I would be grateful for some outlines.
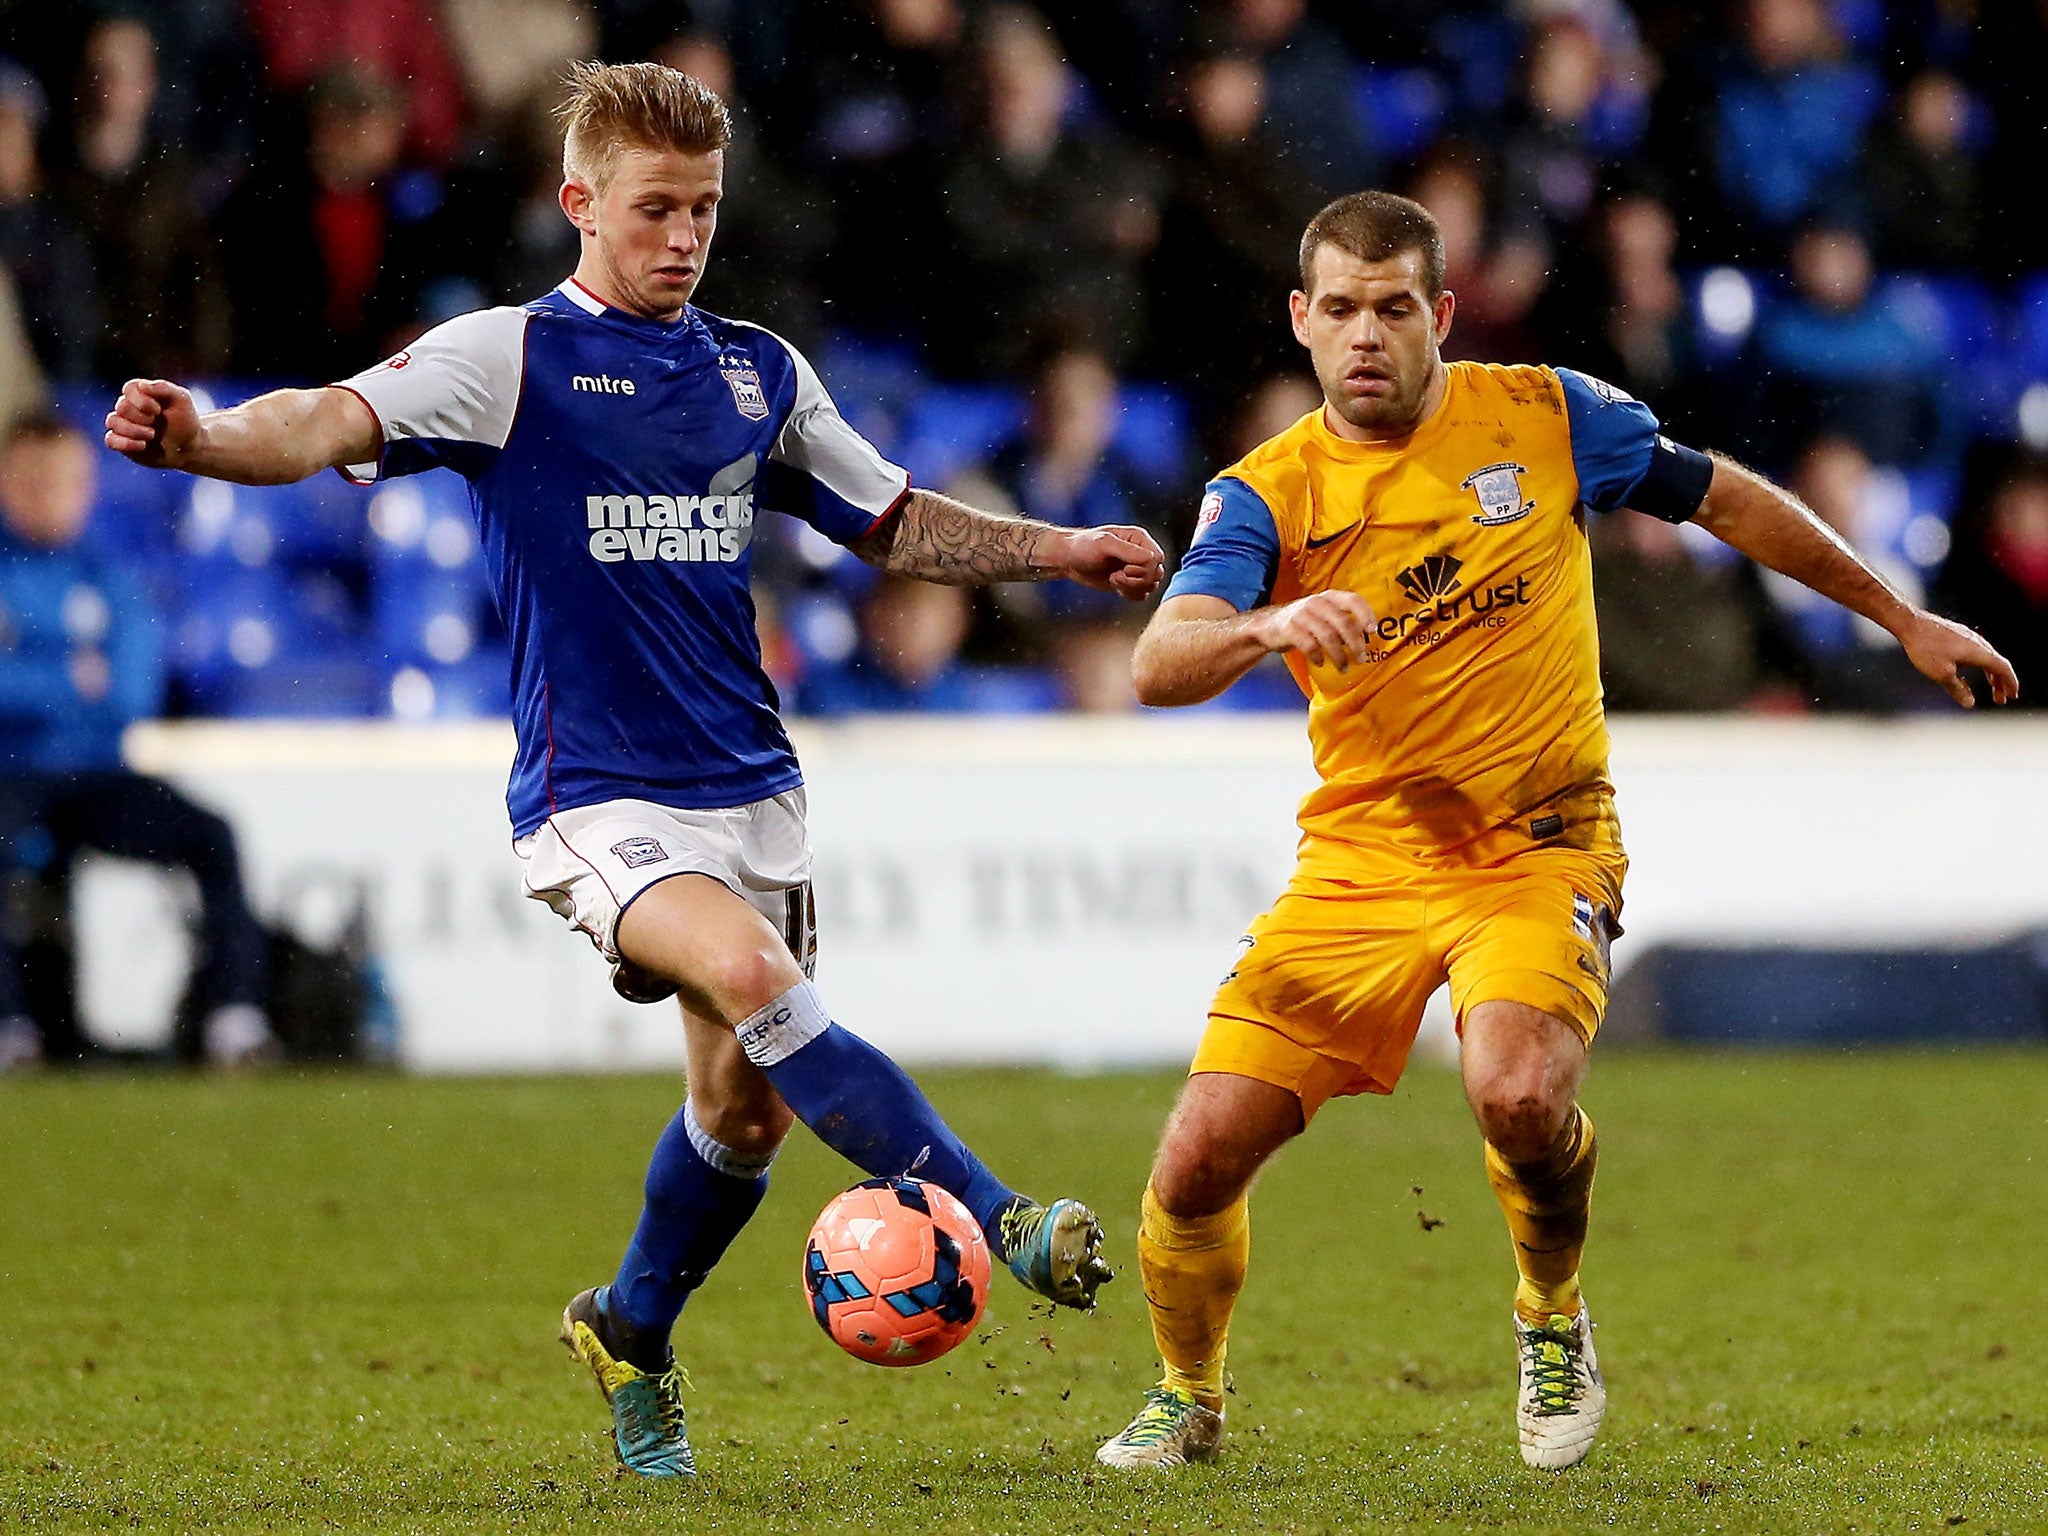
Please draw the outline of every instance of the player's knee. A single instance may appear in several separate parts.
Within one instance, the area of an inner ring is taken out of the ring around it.
[[[1503,1075],[1483,1084],[1472,1094],[1472,1106],[1485,1140],[1504,1158],[1511,1162],[1535,1160],[1551,1148],[1565,1128],[1573,1106],[1569,1096],[1561,1093],[1539,1075]]]
[[[785,949],[763,945],[744,945],[725,950],[705,961],[702,985],[727,1019],[735,1024],[767,1005],[804,979]]]
[[[1230,1205],[1242,1191],[1244,1180],[1217,1149],[1197,1143],[1171,1141],[1161,1147],[1150,1177],[1154,1200],[1171,1216],[1190,1219],[1216,1214]]]

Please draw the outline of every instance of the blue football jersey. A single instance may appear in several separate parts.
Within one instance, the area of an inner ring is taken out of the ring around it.
[[[690,307],[673,323],[653,321],[609,308],[572,280],[532,304],[467,313],[428,332],[404,351],[344,383],[376,413],[384,444],[380,461],[346,470],[359,484],[445,465],[467,478],[491,585],[511,638],[517,754],[507,797],[516,837],[535,830],[555,811],[629,797],[692,810],[740,806],[796,788],[802,778],[760,656],[749,584],[751,533],[760,508],[795,516],[844,545],[865,535],[907,495],[908,478],[844,422],[808,361],[778,335]]]

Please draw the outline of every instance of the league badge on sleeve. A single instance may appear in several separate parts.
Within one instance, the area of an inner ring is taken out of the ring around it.
[[[1212,490],[1205,495],[1201,502],[1191,543],[1198,542],[1207,530],[1219,520],[1224,502],[1221,492]]]
[[[749,420],[758,421],[765,419],[769,413],[769,406],[762,388],[758,374],[751,366],[741,365],[721,369],[722,374],[732,391],[736,408],[741,415]]]
[[[1482,510],[1470,520],[1481,526],[1498,526],[1518,521],[1535,509],[1535,502],[1524,498],[1518,475],[1529,471],[1518,463],[1504,462],[1487,466],[1468,475],[1461,483],[1461,487],[1473,491]]]

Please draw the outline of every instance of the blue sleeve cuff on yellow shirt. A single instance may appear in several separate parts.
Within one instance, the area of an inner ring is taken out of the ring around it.
[[[1268,603],[1278,569],[1280,549],[1276,521],[1264,501],[1242,481],[1227,477],[1212,480],[1205,490],[1193,541],[1164,596],[1205,595],[1222,598],[1242,613]]]

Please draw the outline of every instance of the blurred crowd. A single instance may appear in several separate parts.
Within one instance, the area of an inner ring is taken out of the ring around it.
[[[1440,219],[1459,306],[1451,356],[1579,366],[1652,403],[1678,439],[1731,452],[1785,480],[1905,589],[1982,628],[2019,665],[2028,701],[2048,695],[2048,265],[2028,209],[2048,141],[2048,3],[2038,0],[1039,0],[158,0],[0,1],[0,418],[54,403],[90,423],[113,382],[134,374],[215,381],[215,397],[349,374],[456,312],[543,293],[574,265],[577,239],[555,206],[560,150],[549,116],[565,58],[656,58],[700,77],[734,104],[739,127],[704,305],[770,323],[811,352],[851,418],[926,483],[1055,522],[1138,522],[1182,543],[1203,478],[1317,403],[1284,315],[1301,225],[1331,195],[1373,184],[1409,192]],[[155,485],[102,461],[91,538],[128,551],[168,634],[154,708],[191,713],[461,714],[503,707],[502,646],[449,491],[381,492],[366,523],[342,486],[273,497]],[[886,581],[788,526],[756,543],[768,667],[797,711],[1129,709],[1132,614],[1112,600],[1036,587],[977,594]],[[1683,530],[1620,514],[1593,529],[1610,702],[1619,709],[1899,709],[1939,703],[1880,635]],[[1222,707],[1297,706],[1285,677],[1257,672]]]

